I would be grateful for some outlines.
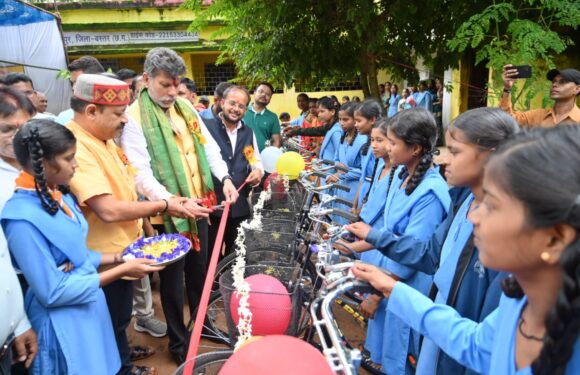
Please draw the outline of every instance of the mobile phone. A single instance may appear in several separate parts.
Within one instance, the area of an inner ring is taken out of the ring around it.
[[[516,78],[518,79],[531,78],[532,74],[532,67],[529,65],[522,65],[518,66],[513,66],[513,69],[515,69],[518,71],[518,75]]]

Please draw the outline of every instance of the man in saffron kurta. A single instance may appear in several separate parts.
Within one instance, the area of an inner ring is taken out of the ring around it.
[[[185,281],[190,311],[191,314],[198,305],[206,275],[208,258],[208,227],[207,218],[211,210],[194,203],[195,198],[199,204],[202,198],[216,204],[212,175],[223,184],[223,191],[226,201],[235,202],[238,195],[229,175],[227,165],[222,159],[219,147],[190,103],[177,97],[180,78],[185,72],[185,65],[182,58],[168,48],[155,48],[148,52],[145,62],[143,76],[146,87],[129,109],[129,120],[121,139],[122,145],[132,165],[137,169],[136,184],[140,193],[150,199],[166,199],[172,196],[192,197],[185,206],[201,220],[177,220],[166,217],[161,221],[151,221],[158,230],[173,233],[177,232],[190,237],[194,244],[195,251],[191,251],[185,258],[168,266],[160,275],[161,283],[160,288],[162,305],[168,326],[169,349],[177,363],[183,362],[187,347],[189,335],[184,323],[183,310],[183,276],[185,270]]]
[[[89,225],[87,240],[88,247],[102,253],[120,253],[129,245],[141,236],[142,217],[164,213],[185,217],[192,216],[182,205],[187,200],[183,198],[163,199],[147,202],[139,202],[135,188],[132,169],[122,151],[112,140],[117,137],[127,121],[125,110],[130,98],[129,86],[124,82],[100,75],[84,74],[77,79],[70,107],[74,110],[74,119],[66,125],[73,133],[77,140],[76,158],[78,167],[70,186],[78,200]],[[143,367],[134,369],[131,363],[127,337],[125,331],[131,319],[133,282],[120,279],[103,288],[111,317],[122,364],[119,374],[141,373],[146,374],[156,374],[156,369]]]

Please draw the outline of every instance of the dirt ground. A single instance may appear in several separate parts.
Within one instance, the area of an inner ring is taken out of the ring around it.
[[[128,330],[128,334],[130,345],[149,345],[155,348],[156,352],[153,356],[134,363],[137,365],[144,365],[157,367],[159,375],[172,375],[177,368],[167,348],[168,338],[155,338],[147,334],[134,331],[133,326],[134,320]],[[366,329],[361,328],[352,316],[347,313],[340,307],[335,304],[335,314],[342,331],[351,342],[357,344],[363,341],[365,337]],[[155,315],[162,320],[164,319],[159,297],[158,282],[154,282],[152,286],[153,290],[153,300]],[[208,340],[201,340],[199,353],[203,353],[222,349],[227,347],[212,342]],[[184,307],[184,316],[188,316],[188,308]],[[368,374],[364,370],[360,370],[359,374]]]

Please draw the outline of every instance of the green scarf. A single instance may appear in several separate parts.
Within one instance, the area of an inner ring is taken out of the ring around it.
[[[188,177],[184,171],[179,149],[174,139],[174,132],[168,118],[162,109],[151,98],[146,89],[140,92],[138,99],[140,110],[142,127],[147,144],[154,176],[160,183],[164,185],[171,194],[184,197],[192,197],[189,190]],[[203,145],[205,141],[193,110],[181,98],[177,98],[175,105],[177,112],[185,121],[193,140],[202,179],[203,189],[201,198],[209,198],[215,203],[215,197],[212,176]],[[194,248],[198,248],[197,227],[196,220],[171,217],[164,214],[164,223],[165,229],[168,233],[193,234],[189,237],[194,240]]]

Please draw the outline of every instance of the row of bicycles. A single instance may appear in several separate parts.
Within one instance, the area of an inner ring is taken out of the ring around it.
[[[355,256],[354,252],[338,240],[348,234],[343,227],[332,222],[331,217],[339,216],[351,221],[357,221],[358,217],[349,211],[353,203],[335,196],[334,191],[350,189],[338,183],[326,183],[324,178],[342,168],[329,161],[312,159],[310,169],[301,173],[300,177],[294,181],[275,180],[271,182],[269,198],[257,208],[262,219],[260,227],[244,229],[245,260],[244,277],[259,274],[275,276],[287,288],[291,303],[289,308],[290,322],[285,334],[299,338],[319,349],[326,359],[332,371],[338,374],[356,374],[361,362],[361,354],[356,343],[344,333],[336,318],[337,312],[351,320],[349,325],[357,327],[361,333],[365,330],[366,320],[356,311],[364,293],[374,293],[371,286],[354,278],[350,272]],[[237,256],[235,252],[223,258],[217,265],[215,278],[201,337],[219,345],[220,349],[197,355],[192,373],[184,373],[186,366],[182,365],[174,374],[217,374],[233,353],[233,349],[238,338],[238,331],[230,310],[230,299],[235,290],[233,286],[233,268]],[[198,311],[194,311],[188,328],[192,331]],[[257,194],[252,197],[253,204],[259,199]]]

